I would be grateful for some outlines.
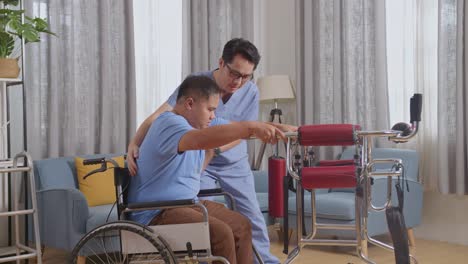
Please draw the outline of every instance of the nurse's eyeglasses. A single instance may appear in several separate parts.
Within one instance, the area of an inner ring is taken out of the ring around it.
[[[230,64],[225,63],[227,64],[225,64],[229,71],[229,76],[234,80],[241,79],[242,82],[245,82],[249,80],[252,80],[254,76],[253,73],[244,75],[237,71],[231,68],[232,67],[228,65]]]

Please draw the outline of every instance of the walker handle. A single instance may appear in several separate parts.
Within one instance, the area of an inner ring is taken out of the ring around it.
[[[87,159],[83,161],[83,165],[87,166],[88,165],[102,164],[105,163],[105,158],[103,157],[101,158]]]
[[[421,121],[422,103],[422,94],[416,92],[410,100],[410,112],[411,118],[410,123],[416,122],[420,122]]]

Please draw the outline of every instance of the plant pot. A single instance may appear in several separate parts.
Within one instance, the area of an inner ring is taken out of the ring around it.
[[[20,69],[18,65],[18,59],[8,58],[0,58],[0,78],[18,78],[20,71]]]

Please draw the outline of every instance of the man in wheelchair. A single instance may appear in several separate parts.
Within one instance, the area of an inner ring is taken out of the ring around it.
[[[212,156],[211,150],[236,140],[255,137],[265,142],[275,144],[279,138],[284,140],[286,135],[281,131],[282,125],[275,126],[260,122],[251,121],[230,123],[225,120],[215,117],[214,113],[219,101],[219,89],[216,83],[208,77],[200,76],[190,76],[184,80],[180,87],[176,105],[172,111],[161,114],[153,123],[141,145],[139,158],[137,161],[139,170],[136,176],[132,177],[127,202],[132,203],[186,199],[196,199],[200,189],[200,177],[208,158]],[[231,263],[253,263],[251,226],[249,220],[240,214],[228,209],[222,204],[210,201],[201,201],[208,211],[212,254],[224,257]],[[203,215],[199,207],[162,209],[133,212],[130,216],[132,220],[148,225],[180,224],[198,222],[203,221]]]

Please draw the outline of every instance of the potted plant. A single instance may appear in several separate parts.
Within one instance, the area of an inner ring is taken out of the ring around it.
[[[34,42],[40,42],[40,33],[44,33],[56,35],[48,30],[48,24],[45,19],[29,17],[25,15],[25,20],[23,24],[22,20],[22,16],[25,11],[12,9],[11,7],[18,6],[20,0],[0,0],[0,7],[3,6],[0,10],[0,78],[17,78],[19,74],[19,67],[17,62],[18,58],[10,58],[15,50],[15,43],[17,39],[24,39],[25,43]]]

